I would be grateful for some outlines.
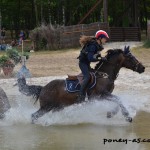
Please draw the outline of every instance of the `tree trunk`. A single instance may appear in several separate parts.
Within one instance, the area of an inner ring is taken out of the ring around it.
[[[146,29],[146,36],[147,34],[147,17],[148,19],[147,15],[147,11],[146,2],[147,1],[143,0],[144,10],[144,15],[146,20],[145,25],[144,29],[145,27]]]
[[[37,6],[37,2],[38,1],[34,0],[34,4],[35,12],[36,24],[37,27],[39,25],[38,14]]]

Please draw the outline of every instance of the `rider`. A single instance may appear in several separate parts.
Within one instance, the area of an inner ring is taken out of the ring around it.
[[[105,57],[101,57],[100,50],[101,52],[104,48],[103,49],[103,44],[105,44],[105,43],[109,38],[108,34],[104,31],[102,30],[98,30],[95,35],[95,37],[86,36],[82,36],[79,41],[82,46],[83,44],[83,47],[78,58],[79,58],[79,68],[80,68],[83,75],[84,80],[81,86],[78,96],[77,101],[80,102],[84,101],[85,100],[86,92],[86,88],[89,82],[90,78],[90,63],[93,62],[99,61],[101,59],[102,61],[106,61],[107,59]]]

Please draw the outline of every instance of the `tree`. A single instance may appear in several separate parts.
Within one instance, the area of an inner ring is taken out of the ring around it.
[[[66,25],[72,25],[77,24],[98,0],[62,0],[28,0],[24,1],[20,0],[0,0],[0,6],[2,18],[2,26],[4,26],[8,29],[15,29],[17,36],[17,32],[21,29],[26,29],[30,30],[38,26],[42,23],[49,24],[49,23],[53,24]],[[109,22],[110,26],[127,26],[134,25],[134,26],[140,22],[142,29],[146,29],[146,22],[148,18],[150,15],[150,0],[129,0],[131,1],[123,0],[108,0],[108,14]],[[101,16],[103,11],[103,3],[101,2],[91,14],[85,19],[83,23],[88,23],[100,21],[103,21]]]

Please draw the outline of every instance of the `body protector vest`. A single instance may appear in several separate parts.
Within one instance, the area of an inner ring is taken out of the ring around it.
[[[84,61],[89,61],[87,60],[88,50],[90,45],[95,45],[96,47],[96,51],[98,52],[103,50],[104,49],[102,45],[100,45],[97,43],[95,38],[92,39],[86,43],[83,47],[80,52],[80,54],[78,58],[79,60]]]

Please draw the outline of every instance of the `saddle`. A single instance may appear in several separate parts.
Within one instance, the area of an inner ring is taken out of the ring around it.
[[[76,76],[74,75],[72,76],[73,75],[68,75],[68,79],[67,77],[65,81],[66,83],[66,88],[68,92],[76,92],[80,91],[80,88],[83,81],[83,77],[82,73]],[[88,88],[89,89],[93,88],[96,84],[96,77],[94,73],[92,71],[90,74],[91,76]]]
[[[78,75],[68,75],[68,79],[67,77],[66,80],[75,80],[73,81],[78,80],[80,84],[83,82],[83,74],[81,73]],[[91,78],[90,76],[90,83],[89,81],[90,85],[93,81],[95,76],[95,74],[91,72],[90,74]]]

